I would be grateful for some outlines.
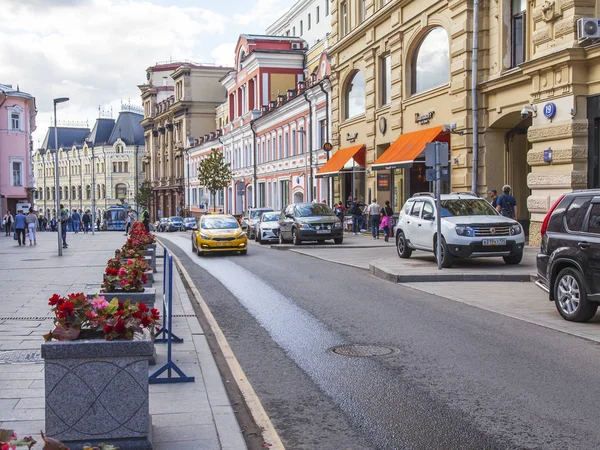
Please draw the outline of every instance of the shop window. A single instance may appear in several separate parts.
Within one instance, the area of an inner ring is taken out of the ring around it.
[[[526,14],[527,0],[511,0],[511,30],[512,34],[511,39],[512,44],[511,53],[512,68],[522,64],[525,60],[526,27]]]
[[[415,51],[412,62],[411,71],[411,93],[415,94],[447,84],[449,81],[450,69],[449,46],[448,36],[444,28],[438,27],[428,32],[418,45]]]
[[[346,85],[345,92],[345,120],[365,113],[366,108],[365,87],[365,81],[364,74],[357,70],[350,78]]]

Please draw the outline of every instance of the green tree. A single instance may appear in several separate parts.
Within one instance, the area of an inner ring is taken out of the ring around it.
[[[230,164],[225,162],[223,154],[217,149],[212,149],[208,157],[201,159],[198,170],[199,172],[198,179],[200,184],[209,190],[213,199],[213,210],[216,210],[216,193],[221,190],[225,189],[231,180],[233,175],[230,169]]]
[[[153,192],[151,183],[149,181],[145,180],[138,188],[137,192],[134,197],[135,201],[138,206],[144,206],[149,207],[151,202],[153,198]]]

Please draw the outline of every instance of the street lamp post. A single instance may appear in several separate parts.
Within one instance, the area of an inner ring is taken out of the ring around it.
[[[59,183],[58,158],[58,134],[57,123],[56,104],[66,102],[70,99],[62,96],[62,98],[57,98],[53,100],[54,113],[55,149],[55,196],[56,206],[55,204],[58,229],[58,255],[62,257],[62,225],[60,219],[60,187]]]
[[[91,140],[87,142],[88,147],[91,148],[92,155],[91,158],[91,194],[92,216],[92,235],[95,235],[96,212],[95,211],[96,207],[95,206],[95,195],[96,197],[95,188],[95,161],[96,157],[94,153],[94,144]]]

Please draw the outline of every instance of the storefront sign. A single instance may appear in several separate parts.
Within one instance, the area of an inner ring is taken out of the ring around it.
[[[391,177],[389,173],[378,173],[377,176],[377,190],[380,191],[390,191]]]
[[[427,113],[422,115],[418,113],[415,113],[415,123],[422,124],[428,124],[433,117],[435,113],[434,111],[431,111]]]
[[[333,147],[331,143],[327,142],[323,144],[323,149],[326,153],[327,152],[331,151]]]

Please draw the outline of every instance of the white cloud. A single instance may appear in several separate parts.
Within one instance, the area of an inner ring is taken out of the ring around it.
[[[277,20],[278,18],[284,14],[289,7],[289,2],[278,0],[256,0],[255,5],[243,14],[235,14],[233,17],[235,23],[244,26],[258,26],[262,30],[263,30]]]
[[[236,42],[229,42],[227,43],[219,44],[212,50],[210,54],[214,60],[214,62],[218,65],[226,66],[230,67],[234,67],[235,53]]]

